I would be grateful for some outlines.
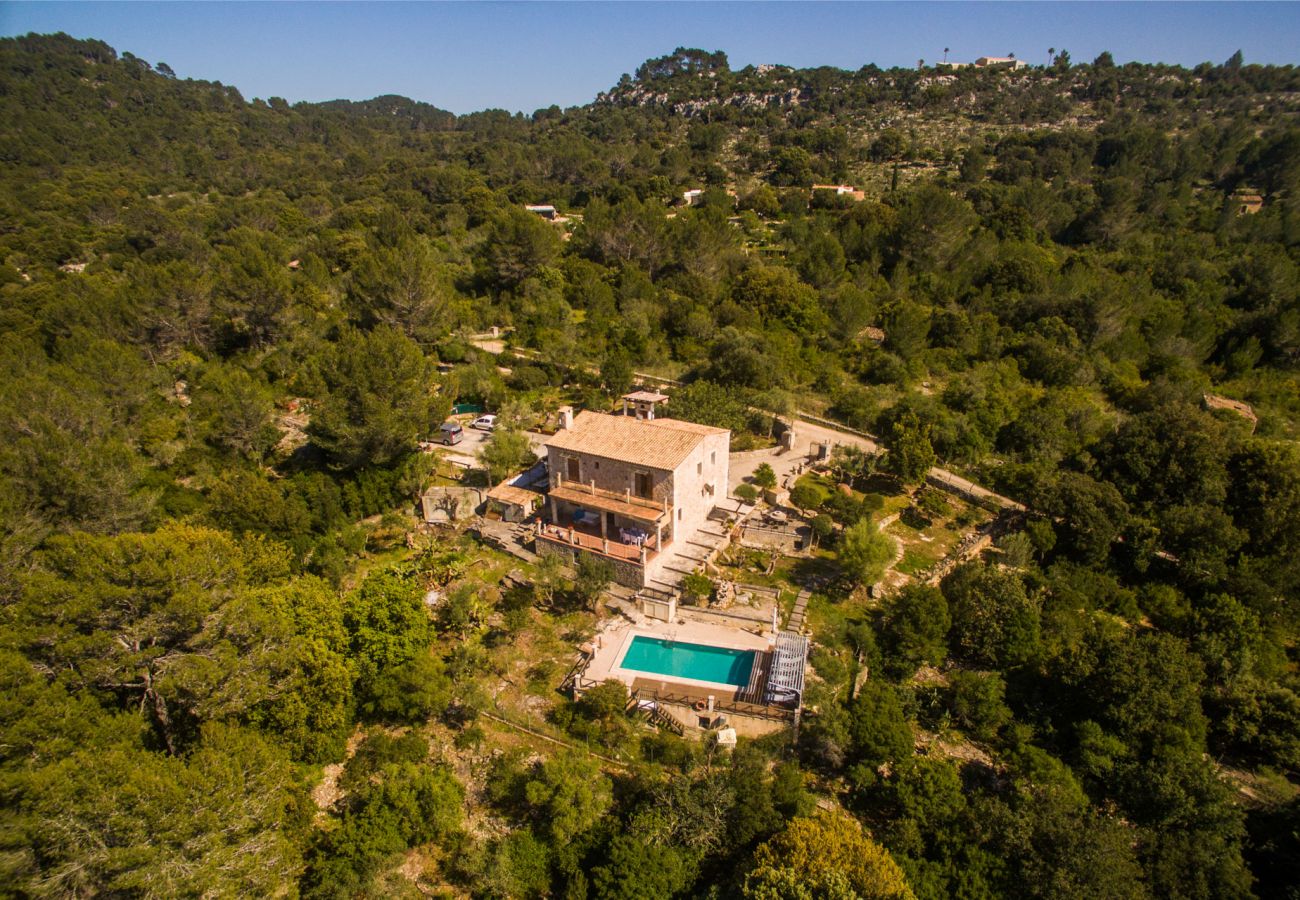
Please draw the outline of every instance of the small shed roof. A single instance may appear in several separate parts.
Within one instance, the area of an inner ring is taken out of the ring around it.
[[[528,509],[540,498],[540,494],[511,484],[503,483],[489,490],[487,495],[488,499],[494,500]]]
[[[666,395],[646,390],[639,390],[623,395],[622,399],[631,401],[654,402],[661,402],[666,401],[670,398]]]

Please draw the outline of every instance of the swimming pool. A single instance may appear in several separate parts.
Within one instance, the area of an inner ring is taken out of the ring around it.
[[[660,639],[637,635],[633,639],[621,662],[621,668],[654,674],[743,687],[747,685],[753,668],[756,650],[740,650]]]

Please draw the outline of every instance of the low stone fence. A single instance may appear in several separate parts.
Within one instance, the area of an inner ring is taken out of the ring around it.
[[[476,488],[447,486],[428,488],[421,497],[421,510],[424,521],[428,523],[440,523],[453,522],[471,518],[477,509],[484,501],[485,491]]]
[[[916,582],[927,584],[936,584],[949,574],[961,563],[977,555],[992,544],[995,538],[1012,530],[1023,524],[1024,514],[1014,510],[1003,510],[999,515],[976,530],[964,536],[960,542],[943,558],[914,576]]]
[[[992,511],[1007,510],[1024,511],[1025,507],[1017,502],[1001,496],[970,481],[945,470],[936,469],[931,470],[926,477],[926,482],[939,489],[956,495],[970,502]]]
[[[801,551],[809,546],[812,532],[809,526],[801,525],[775,526],[771,524],[761,524],[746,522],[741,525],[739,543],[745,548],[765,550],[775,550],[784,554],[789,554]]]
[[[575,567],[577,553],[592,552],[542,535],[536,535],[534,542],[534,550],[537,555],[554,555],[560,557],[567,566]],[[641,564],[598,554],[614,568],[614,582],[628,587],[639,588],[645,584],[645,569]]]

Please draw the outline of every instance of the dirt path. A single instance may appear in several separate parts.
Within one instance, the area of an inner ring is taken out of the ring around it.
[[[517,723],[498,715],[482,710],[479,715],[490,720],[556,745],[567,748],[584,752],[610,766],[623,771],[629,771],[630,767],[625,763],[602,755],[593,751],[588,747],[561,740],[527,726]]]
[[[878,441],[863,434],[839,429],[812,421],[800,414],[799,421],[796,425],[796,441],[794,453],[809,454],[812,443],[826,443],[855,446],[873,454],[885,449]],[[1025,507],[1018,502],[989,490],[954,473],[936,466],[929,471],[928,480],[937,486],[958,494],[963,494],[978,501],[992,502],[1005,509],[1024,511]]]
[[[341,762],[328,764],[323,767],[321,781],[311,790],[311,798],[317,807],[315,821],[318,826],[328,820],[330,810],[342,794],[338,786],[338,781],[348,761],[352,758],[365,735],[364,730],[359,726],[349,738],[346,744],[344,758]]]

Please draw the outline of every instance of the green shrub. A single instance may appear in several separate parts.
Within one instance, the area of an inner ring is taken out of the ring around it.
[[[714,589],[714,583],[709,577],[699,572],[688,574],[682,579],[681,586],[684,601],[693,605],[707,600],[712,596]]]

